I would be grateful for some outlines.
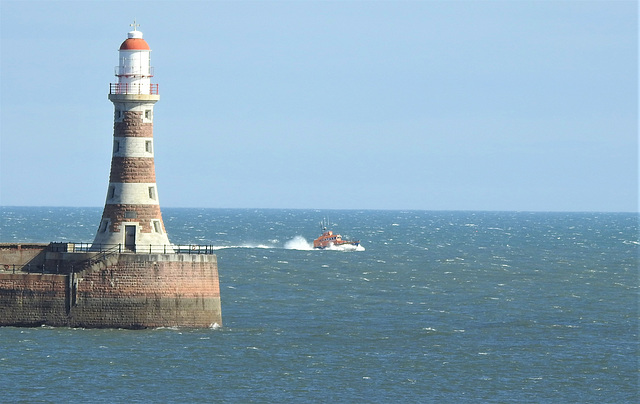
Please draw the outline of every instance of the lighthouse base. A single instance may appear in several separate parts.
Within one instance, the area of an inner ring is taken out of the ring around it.
[[[180,327],[201,328],[222,326],[220,293],[216,255],[168,254],[113,254],[52,252],[48,245],[12,246],[0,246],[0,261],[3,265],[0,274],[0,325],[7,326],[38,326],[42,325],[93,328],[121,328],[134,329],[164,327]]]

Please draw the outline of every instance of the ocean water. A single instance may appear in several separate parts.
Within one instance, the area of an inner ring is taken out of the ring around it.
[[[639,401],[638,215],[629,213],[569,213],[175,209],[165,208],[162,212],[171,241],[178,244],[207,244],[218,248],[224,326],[207,329],[95,330],[88,329],[0,327],[0,402],[244,402],[355,403],[493,402],[622,403]],[[0,242],[92,241],[100,219],[102,208],[0,208]],[[319,221],[328,216],[334,231],[362,242],[361,249],[312,250],[310,244],[320,231]]]

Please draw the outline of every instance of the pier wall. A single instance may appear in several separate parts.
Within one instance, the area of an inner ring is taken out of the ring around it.
[[[65,326],[69,325],[67,313],[65,309],[67,276],[50,274],[0,273],[0,321],[0,325],[25,326],[53,325],[58,326]]]
[[[57,269],[61,269],[62,274],[0,271],[0,325],[11,326],[37,326],[41,325],[95,328],[127,328],[132,329],[162,327],[211,327],[214,323],[222,326],[219,281],[216,255],[208,254],[114,254],[92,263],[90,267],[79,272],[67,271],[64,263],[77,263],[88,254],[50,253],[51,258],[55,260]],[[0,262],[6,262],[1,249]],[[43,259],[44,268],[52,266]]]
[[[6,270],[15,266],[22,266],[27,264],[38,265],[42,265],[45,260],[46,253],[49,249],[49,244],[37,243],[0,243],[0,262]]]

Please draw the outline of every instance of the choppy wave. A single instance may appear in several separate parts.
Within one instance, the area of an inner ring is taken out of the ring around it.
[[[349,234],[338,228],[346,238],[363,239],[367,253],[343,253],[353,245],[311,251],[319,212],[306,210],[239,210],[167,209],[166,222],[170,240],[177,244],[218,248],[223,324],[205,329],[169,328],[147,331],[0,327],[0,339],[9,349],[0,349],[0,371],[11,389],[3,389],[4,402],[53,401],[72,390],[79,401],[99,400],[108,393],[110,401],[196,401],[213,396],[219,401],[357,402],[371,396],[375,402],[433,402],[518,401],[637,402],[638,316],[637,312],[638,222],[637,214],[582,214],[486,212],[336,211],[331,213]],[[95,231],[89,224],[99,222],[100,212],[78,209],[0,208],[0,236],[4,240],[91,240]],[[118,383],[105,387],[104,378],[84,377],[103,373],[118,378]],[[249,382],[237,372],[254,375]],[[140,384],[154,387],[140,393]],[[451,383],[464,379],[464,388]]]

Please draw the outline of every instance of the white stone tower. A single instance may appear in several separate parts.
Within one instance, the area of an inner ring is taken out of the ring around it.
[[[93,243],[93,250],[104,250],[119,247],[122,252],[159,253],[173,253],[162,219],[155,175],[153,131],[153,113],[154,105],[159,99],[158,84],[152,84],[153,69],[150,65],[150,49],[134,20],[133,29],[119,48],[119,64],[116,68],[117,83],[110,84],[109,100],[113,102],[115,111],[114,122],[114,136],[110,175],[106,201],[100,225]]]

